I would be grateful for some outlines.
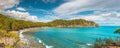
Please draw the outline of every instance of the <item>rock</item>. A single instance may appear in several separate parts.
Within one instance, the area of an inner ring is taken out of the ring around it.
[[[16,41],[16,39],[9,37],[4,37],[0,39],[0,44],[9,45],[13,46]]]

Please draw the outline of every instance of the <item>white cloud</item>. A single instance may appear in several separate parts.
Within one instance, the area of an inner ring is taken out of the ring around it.
[[[19,4],[19,0],[0,0],[0,11],[2,11],[6,9],[11,8],[17,4]]]
[[[20,7],[19,7],[15,9],[22,11],[26,11],[24,8]]]
[[[102,12],[96,13],[95,11],[95,13],[91,15],[77,16],[73,18],[70,19],[81,19],[79,18],[89,20],[91,21],[94,21],[99,24],[102,25],[113,25],[118,26],[119,25],[120,27],[120,12],[112,11],[114,12]]]
[[[79,19],[80,18],[88,20],[94,21],[101,25],[120,25],[120,12],[115,12],[118,10],[120,10],[120,2],[119,4],[120,0],[69,0],[69,2],[64,2],[66,3],[62,4],[58,7],[53,10],[54,12],[58,14],[58,16],[62,18],[75,19]],[[96,12],[94,14],[88,15],[76,15],[76,14],[84,11],[88,11],[89,10],[93,10]],[[103,12],[101,11],[105,11],[106,10],[109,12]],[[113,11],[108,11],[111,10]]]
[[[60,19],[59,16],[51,15],[46,15],[48,16],[41,17],[39,18],[41,22],[48,22],[52,21],[56,19]]]
[[[10,8],[14,7],[14,6],[19,4],[21,2],[18,0],[0,0],[0,13],[1,13],[9,17],[14,18],[20,20],[24,20],[28,21],[39,22],[39,19],[36,17],[38,16],[30,15],[30,13],[26,12],[19,12],[22,11],[27,11],[23,8],[21,7],[15,8],[20,11],[10,10],[12,11],[8,10],[6,11],[4,10]]]
[[[23,12],[12,10],[13,11],[7,10],[9,11],[4,12],[5,15],[6,13],[8,17],[14,18],[20,20],[24,20],[28,21],[39,22],[39,18],[38,20],[37,16],[31,15],[27,12]]]
[[[65,3],[61,5],[55,9],[53,11],[61,15],[62,14],[66,15],[67,14],[74,14],[82,11],[93,10],[119,10],[120,8],[120,2],[119,4],[120,0],[70,0],[70,1]]]

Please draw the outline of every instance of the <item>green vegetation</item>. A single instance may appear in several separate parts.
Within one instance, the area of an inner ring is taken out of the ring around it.
[[[9,31],[9,32],[5,30],[0,30],[0,47],[3,46],[5,48],[15,48],[14,44],[21,39],[19,37],[18,35],[18,32],[14,31]]]
[[[18,41],[20,42],[17,42],[17,44],[21,45],[25,45],[26,43],[22,41]]]
[[[8,36],[7,32],[4,30],[0,30],[0,36],[1,38],[5,36]]]
[[[90,26],[98,26],[98,24],[94,23],[96,22],[84,20],[82,19],[68,20],[60,20],[62,19],[52,21],[52,22],[45,23],[41,22],[33,22],[21,20],[17,20],[10,18],[7,17],[1,14],[0,15],[0,29],[6,30],[7,31],[18,30],[26,28],[37,27],[43,27],[47,26],[48,27],[77,27]]]
[[[7,48],[17,48],[9,45],[8,45],[4,47]]]
[[[66,20],[58,19],[60,20],[55,20],[51,22],[46,23],[50,26],[57,27],[83,27],[87,26],[90,27],[92,26],[95,27],[99,25],[92,21],[89,21],[81,19],[70,20]]]
[[[117,38],[113,40],[114,39],[108,38],[106,39],[96,39],[96,42],[94,44],[94,48],[120,48],[120,38]]]
[[[9,31],[13,30],[17,30],[27,28],[34,27],[38,27],[45,26],[45,24],[41,22],[33,22],[21,20],[15,20],[7,17],[1,14],[0,15],[0,29],[3,29]]]
[[[9,34],[8,35],[13,38],[17,40],[19,40],[19,36],[17,35],[19,35],[17,31],[12,31],[7,33]]]
[[[8,32],[4,30],[0,30],[0,39],[3,37],[11,37],[15,39],[19,39],[18,32],[13,31],[9,32]]]
[[[120,33],[120,29],[116,29],[118,30],[115,30],[115,33]]]
[[[45,26],[45,24],[40,22],[33,22],[21,20],[17,20],[10,18],[7,17],[1,14],[0,15],[0,46],[3,46],[5,48],[15,48],[15,46],[13,45],[18,44],[24,44],[21,42],[19,42],[20,38],[19,37],[19,33],[16,31],[18,30],[26,28],[34,27],[38,27]],[[4,42],[4,40],[8,41],[9,42]]]
[[[120,37],[115,38],[117,39],[106,38],[108,39],[96,39],[96,42],[94,44],[94,48],[120,48]],[[115,30],[115,33],[120,33],[120,29],[116,29],[118,30]]]

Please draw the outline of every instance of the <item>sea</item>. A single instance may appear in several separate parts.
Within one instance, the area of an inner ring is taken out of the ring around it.
[[[114,40],[115,39],[119,37],[120,37],[120,34],[116,33],[114,33],[115,30],[119,28],[120,28],[120,26],[101,26],[97,27],[79,27],[65,28],[51,27],[40,28],[40,29],[30,32],[27,33],[32,34],[31,36],[35,38],[34,41],[36,41],[41,44],[41,43],[47,47],[45,48],[93,48],[94,44],[97,38],[98,40],[98,38],[103,39],[110,38]]]

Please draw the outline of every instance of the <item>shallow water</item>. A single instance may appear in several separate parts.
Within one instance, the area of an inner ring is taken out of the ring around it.
[[[46,48],[92,48],[93,43],[95,42],[96,38],[104,38],[102,39],[107,38],[111,38],[115,39],[116,37],[120,36],[119,34],[114,34],[114,31],[118,28],[120,28],[119,26],[103,26],[99,27],[95,27],[97,28],[92,27],[88,27],[80,28],[76,27],[78,28],[42,28],[39,30],[35,30],[37,31],[32,32],[32,36],[36,38],[38,40],[34,40],[39,42],[42,43],[48,47]]]

